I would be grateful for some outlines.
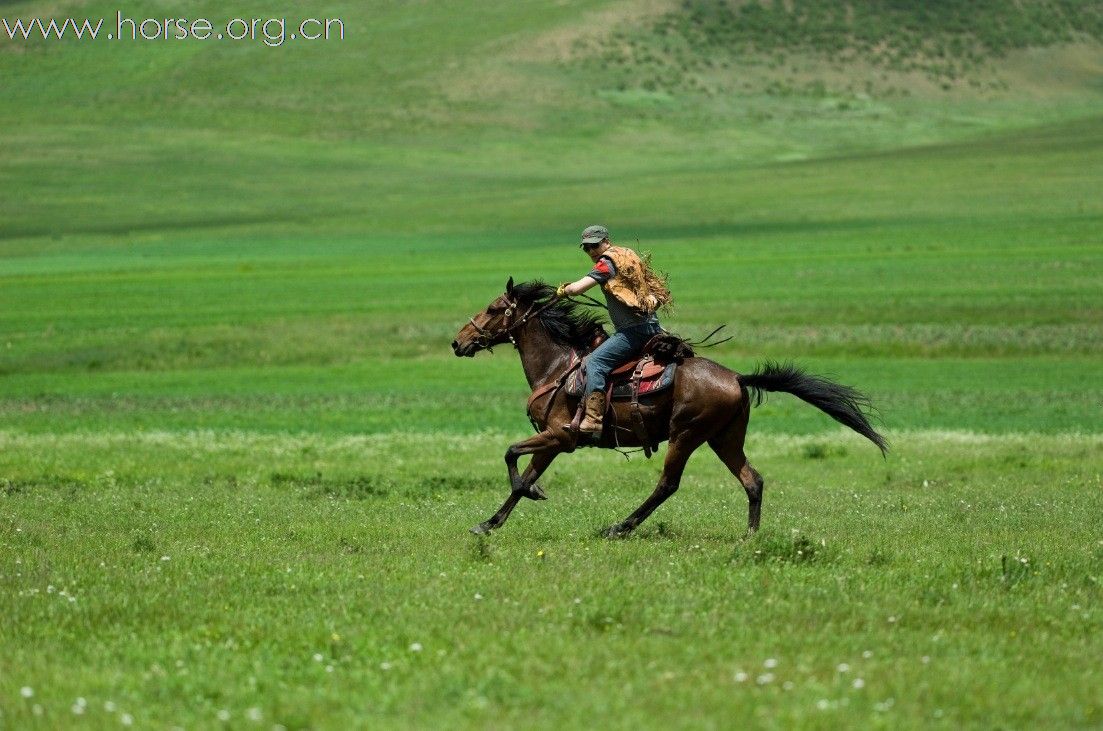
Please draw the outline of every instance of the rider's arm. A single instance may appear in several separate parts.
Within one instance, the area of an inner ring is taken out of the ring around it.
[[[599,284],[596,280],[587,275],[576,281],[566,285],[564,288],[566,295],[578,295]]]
[[[557,295],[561,297],[571,295],[577,295],[599,284],[603,284],[615,275],[615,267],[611,259],[603,255],[588,274],[582,278],[569,284],[562,284],[557,290]]]

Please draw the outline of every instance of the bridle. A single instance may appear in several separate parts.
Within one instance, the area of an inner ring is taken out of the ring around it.
[[[493,340],[505,334],[514,347],[518,347],[513,331],[527,323],[532,318],[555,304],[557,299],[552,299],[540,306],[535,301],[524,314],[512,324],[508,324],[514,313],[519,307],[519,302],[511,301],[506,294],[506,309],[502,315],[503,328],[496,333],[492,333],[482,326],[476,323],[473,316],[469,318],[469,322],[475,329],[479,336],[476,340],[476,344],[481,348],[492,352]]]

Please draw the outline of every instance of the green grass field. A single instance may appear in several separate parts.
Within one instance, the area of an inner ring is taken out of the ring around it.
[[[1071,2],[952,4],[938,17],[919,4],[873,4],[848,20],[824,4],[798,2],[701,14],[704,4],[640,0],[494,3],[334,3],[325,14],[346,19],[345,42],[313,45],[24,43],[0,38],[0,634],[0,728],[840,728],[1097,728],[1103,725],[1103,429],[1103,47],[1096,5]],[[706,448],[691,460],[680,491],[627,541],[597,537],[651,492],[662,460],[585,450],[559,458],[542,481],[552,499],[522,504],[502,531],[483,539],[466,533],[506,497],[505,447],[532,432],[524,413],[527,385],[510,348],[457,360],[448,346],[461,324],[500,293],[507,277],[563,282],[587,271],[577,232],[601,221],[619,242],[647,249],[670,276],[678,306],[663,323],[694,338],[725,322],[734,338],[706,355],[742,372],[766,358],[791,359],[870,393],[894,448],[888,457],[793,397],[776,395],[752,414],[747,453],[766,480],[762,532],[747,540],[744,491]],[[4,2],[4,18],[113,15],[113,5]],[[301,15],[293,5],[189,3],[191,16]],[[161,4],[143,1],[125,10],[136,18],[164,14]],[[844,23],[857,23],[842,51],[832,47]],[[993,21],[970,32],[969,17]]]

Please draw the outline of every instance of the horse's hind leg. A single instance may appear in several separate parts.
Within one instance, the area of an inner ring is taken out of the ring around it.
[[[737,476],[743,485],[747,494],[749,503],[748,510],[748,534],[756,532],[759,528],[762,496],[764,488],[764,482],[762,476],[746,461]]]
[[[764,482],[760,474],[751,465],[744,454],[744,440],[747,421],[738,417],[728,428],[709,441],[709,445],[728,468],[739,480],[745,489],[748,499],[748,534],[758,531]]]
[[[633,530],[678,489],[685,466],[692,452],[701,445],[703,439],[695,436],[684,436],[680,438],[671,440],[665,460],[662,475],[653,493],[629,516],[623,521],[607,529],[605,536],[611,538],[624,537]]]

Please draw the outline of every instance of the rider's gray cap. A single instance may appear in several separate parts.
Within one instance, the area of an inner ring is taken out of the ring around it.
[[[608,238],[609,235],[606,227],[599,225],[593,225],[586,228],[582,233],[582,243],[599,243]]]

